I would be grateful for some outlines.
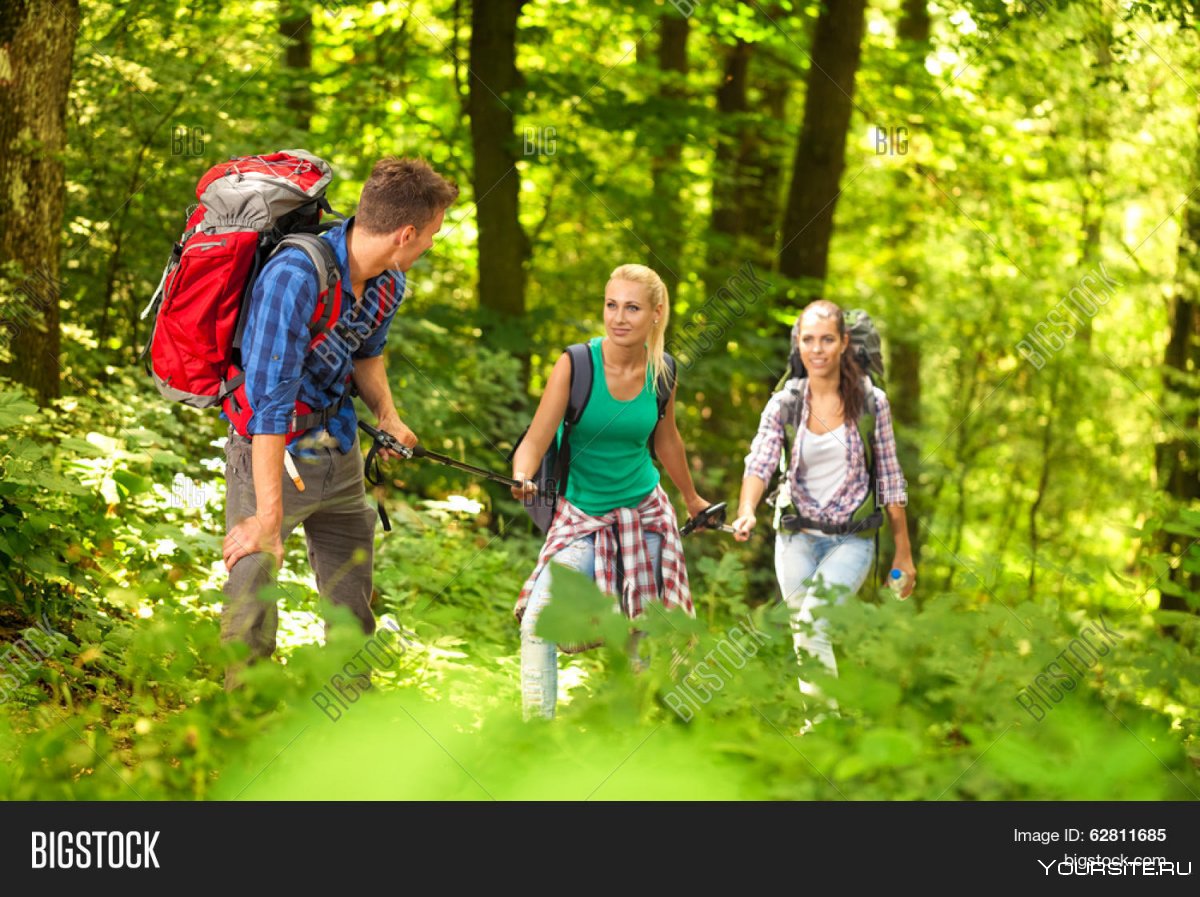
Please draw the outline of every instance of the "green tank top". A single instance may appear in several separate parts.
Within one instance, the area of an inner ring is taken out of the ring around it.
[[[571,456],[566,499],[589,515],[598,516],[621,507],[635,508],[659,483],[660,475],[651,458],[648,441],[657,421],[657,396],[648,374],[645,388],[632,401],[624,402],[614,399],[608,390],[601,351],[601,337],[589,340],[594,372],[591,394],[578,424],[573,428],[570,439]]]

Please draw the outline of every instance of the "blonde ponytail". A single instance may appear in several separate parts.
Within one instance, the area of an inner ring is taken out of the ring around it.
[[[656,271],[646,266],[639,264],[624,264],[614,269],[609,279],[629,282],[641,285],[645,289],[646,298],[652,309],[656,311],[657,321],[653,324],[647,345],[648,352],[647,367],[652,387],[656,390],[667,375],[664,358],[665,350],[665,333],[667,326],[670,308],[670,304],[666,285]]]

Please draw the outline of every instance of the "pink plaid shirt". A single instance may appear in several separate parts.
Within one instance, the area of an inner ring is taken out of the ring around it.
[[[864,460],[864,451],[858,428],[849,422],[845,429],[847,473],[845,480],[825,505],[818,505],[806,489],[801,464],[802,446],[807,427],[811,387],[804,390],[794,445],[790,448],[788,482],[792,501],[801,516],[830,525],[840,525],[849,521],[869,490],[869,477]],[[907,505],[907,485],[898,461],[889,403],[883,391],[872,385],[877,409],[874,437],[879,505]],[[767,484],[778,469],[785,433],[780,407],[785,392],[799,388],[800,380],[793,377],[770,399],[761,416],[758,430],[745,461],[745,476],[757,476]]]
[[[675,511],[661,486],[656,486],[635,509],[619,508],[597,517],[589,516],[560,496],[556,513],[534,571],[527,580],[514,607],[514,613],[519,621],[539,575],[555,554],[579,538],[595,533],[595,582],[601,590],[610,595],[618,596],[622,612],[629,618],[636,618],[657,594],[653,562],[646,549],[644,531],[660,533],[662,537],[661,567],[663,583],[662,605],[667,609],[681,607],[691,616],[694,612]],[[619,551],[625,579],[620,584],[616,580],[616,558]]]

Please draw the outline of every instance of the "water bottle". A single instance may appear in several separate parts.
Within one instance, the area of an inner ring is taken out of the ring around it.
[[[893,568],[890,572],[888,579],[888,586],[898,597],[902,596],[910,582],[909,576],[901,570]]]

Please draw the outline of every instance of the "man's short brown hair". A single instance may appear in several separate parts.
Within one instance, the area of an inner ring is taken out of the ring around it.
[[[419,230],[425,227],[437,214],[450,206],[458,198],[459,190],[455,184],[435,172],[424,160],[391,157],[380,160],[374,167],[362,190],[355,220],[356,225],[371,233],[382,234],[390,233],[411,224]]]

